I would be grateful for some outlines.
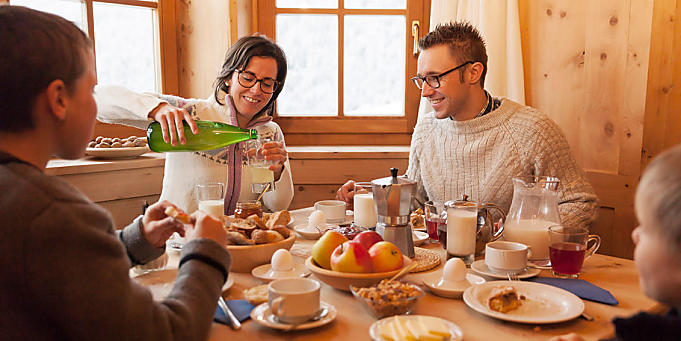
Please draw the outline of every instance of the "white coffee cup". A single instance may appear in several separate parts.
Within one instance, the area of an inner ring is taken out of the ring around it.
[[[520,272],[527,267],[527,260],[532,254],[530,247],[521,243],[505,241],[495,241],[486,244],[485,255],[485,263],[490,270],[502,274],[511,274]]]
[[[331,223],[341,223],[345,221],[346,205],[345,201],[333,200],[325,200],[316,202],[314,206],[316,210],[322,211],[326,218],[326,222]]]
[[[292,324],[297,323],[302,323],[309,320],[319,312],[320,308],[320,285],[317,281],[306,278],[289,278],[287,279],[281,279],[270,282],[268,286],[268,302],[272,313],[276,316],[279,321]]]

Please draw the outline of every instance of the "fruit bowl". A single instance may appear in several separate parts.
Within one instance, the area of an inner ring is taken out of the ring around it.
[[[387,272],[369,273],[347,273],[324,269],[318,265],[313,261],[312,257],[308,257],[305,262],[306,267],[320,280],[330,286],[336,289],[346,291],[350,291],[350,286],[353,285],[359,287],[366,287],[374,285],[378,283],[383,279],[389,278],[411,263],[411,259],[403,255],[404,261],[403,267],[399,269]]]
[[[355,298],[360,301],[367,311],[377,319],[397,315],[410,314],[419,298],[425,295],[424,291],[415,285],[404,283],[397,281],[390,281],[386,280],[381,282],[376,286],[359,288],[351,285],[350,290]]]
[[[227,245],[226,247],[231,257],[231,272],[249,273],[257,266],[270,263],[272,256],[277,249],[285,249],[290,250],[296,239],[295,233],[291,233],[289,237],[280,241],[272,243],[252,245]]]

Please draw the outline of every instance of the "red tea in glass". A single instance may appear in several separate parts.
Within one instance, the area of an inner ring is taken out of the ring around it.
[[[425,219],[426,230],[428,234],[430,239],[434,241],[439,239],[438,238],[438,231],[439,225],[442,225],[443,223],[441,218],[429,217]]]
[[[553,244],[549,246],[551,264],[554,272],[565,275],[576,275],[580,272],[584,259],[586,248],[584,245],[568,242],[562,242]]]

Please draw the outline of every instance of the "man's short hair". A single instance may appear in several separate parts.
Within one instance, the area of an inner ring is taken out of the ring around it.
[[[86,35],[74,24],[59,16],[19,6],[6,6],[0,6],[0,79],[0,131],[17,132],[33,128],[32,109],[37,96],[42,91],[53,81],[58,79],[62,80],[70,94],[74,89],[74,82],[85,72],[85,52],[93,46]]]
[[[655,158],[647,167],[637,188],[636,199],[637,204],[645,203],[652,217],[656,220],[653,228],[665,239],[671,241],[670,246],[681,253],[681,144],[664,152]]]
[[[435,29],[419,40],[419,46],[420,50],[425,50],[432,47],[443,45],[448,46],[452,55],[460,63],[471,61],[474,62],[479,62],[484,66],[480,81],[480,86],[484,88],[484,83],[487,71],[487,62],[488,58],[484,41],[476,27],[467,22],[449,22],[451,23],[438,24]],[[461,82],[463,82],[464,68],[459,70]]]

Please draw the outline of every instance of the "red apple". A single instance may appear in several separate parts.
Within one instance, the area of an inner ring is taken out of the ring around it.
[[[363,231],[353,238],[353,241],[358,242],[368,250],[376,243],[382,241],[383,241],[383,239],[380,234],[379,234],[374,231]]]
[[[348,241],[338,246],[331,255],[331,269],[335,271],[353,273],[368,273],[372,272],[372,261],[367,250],[358,242]]]
[[[331,269],[330,262],[331,256],[336,247],[349,240],[339,232],[332,230],[327,230],[312,247],[311,252],[311,256],[316,263],[323,268],[327,269]]]
[[[368,251],[371,259],[374,272],[385,272],[400,269],[404,263],[403,257],[401,251],[392,242],[382,241],[374,244]]]

